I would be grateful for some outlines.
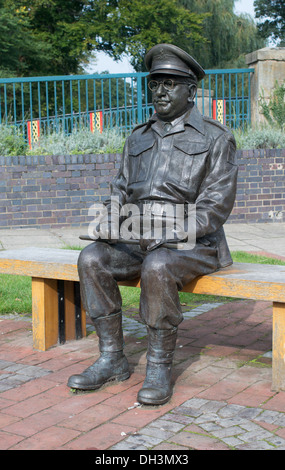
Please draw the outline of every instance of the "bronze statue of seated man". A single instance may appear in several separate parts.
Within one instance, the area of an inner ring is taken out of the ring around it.
[[[153,215],[161,204],[186,208],[184,213],[187,220],[187,206],[195,206],[195,239],[192,245],[171,246],[174,238],[163,230],[161,237],[148,237],[140,236],[137,244],[126,243],[111,236],[95,241],[81,251],[78,263],[82,300],[85,308],[94,323],[99,338],[100,358],[81,374],[69,378],[68,384],[71,388],[86,390],[96,389],[113,379],[124,380],[129,377],[129,365],[123,351],[122,304],[118,281],[141,277],[140,315],[148,330],[148,341],[146,378],[137,398],[140,403],[150,405],[159,405],[167,402],[172,395],[171,372],[178,327],[183,319],[178,290],[198,276],[211,273],[232,263],[224,232],[223,226],[233,207],[236,192],[237,166],[235,160],[236,147],[234,137],[226,127],[210,118],[202,116],[194,103],[198,81],[204,77],[205,73],[201,66],[187,53],[175,46],[167,44],[155,45],[146,55],[145,60],[155,113],[146,123],[138,125],[126,140],[119,172],[111,186],[111,197],[117,198],[119,209],[128,204],[136,205],[143,214],[145,206]],[[110,208],[110,200],[105,206]]]

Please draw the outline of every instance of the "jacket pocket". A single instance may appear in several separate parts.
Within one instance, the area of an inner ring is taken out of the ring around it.
[[[132,183],[138,182],[146,180],[148,176],[152,153],[153,148],[155,141],[154,137],[151,135],[147,135],[145,136],[140,136],[140,139],[135,139],[130,142],[128,154],[129,158],[129,182]]]
[[[177,139],[174,141],[173,148],[173,154],[171,158],[170,169],[170,173],[175,180],[178,181],[180,186],[189,187],[192,171],[192,167],[198,165],[204,165],[207,154],[208,153],[209,145],[207,145],[203,142],[197,142],[181,141]]]

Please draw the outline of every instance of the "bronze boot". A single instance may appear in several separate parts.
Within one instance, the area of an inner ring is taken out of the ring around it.
[[[142,387],[138,393],[137,399],[140,403],[148,405],[161,405],[169,401],[172,394],[171,379],[172,364],[177,336],[177,328],[173,328],[172,330],[157,330],[152,328],[148,328],[149,334],[148,343],[147,363],[146,378]]]
[[[130,377],[128,362],[123,352],[122,314],[120,313],[104,317],[98,318],[94,320],[96,331],[99,338],[99,344],[100,356],[98,360],[80,374],[71,376],[68,381],[68,386],[75,389],[86,390],[96,390],[106,383],[115,380],[123,381]]]

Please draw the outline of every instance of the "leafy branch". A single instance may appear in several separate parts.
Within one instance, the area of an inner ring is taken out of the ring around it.
[[[260,109],[265,118],[271,126],[276,126],[282,130],[285,130],[285,81],[280,86],[276,79],[274,88],[268,100],[265,99],[264,94],[264,89],[260,96]]]

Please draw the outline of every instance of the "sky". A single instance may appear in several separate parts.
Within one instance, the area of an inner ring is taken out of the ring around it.
[[[127,57],[120,61],[116,62],[111,58],[105,54],[100,52],[96,54],[96,62],[90,65],[86,70],[87,73],[100,73],[106,71],[113,74],[122,73],[133,73],[134,70],[129,62]],[[249,13],[254,19],[254,8],[253,6],[254,0],[236,0],[235,7],[235,13]]]
[[[253,18],[254,16],[254,8],[253,3],[254,5],[254,0],[237,0],[235,6],[235,12],[238,13],[244,13],[242,12],[249,13]]]

